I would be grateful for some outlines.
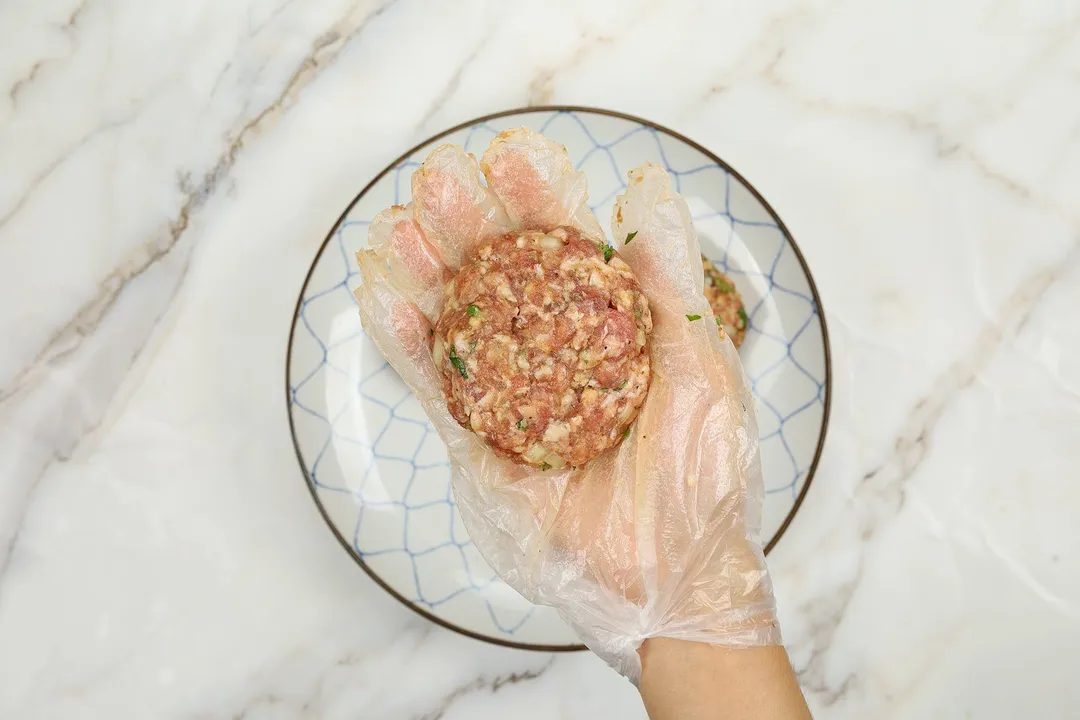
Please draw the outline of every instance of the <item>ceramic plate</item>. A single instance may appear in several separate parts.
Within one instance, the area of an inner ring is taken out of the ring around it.
[[[829,350],[820,301],[804,259],[777,215],[743,178],[705,149],[675,133],[638,118],[587,108],[530,108],[480,118],[444,132],[407,152],[379,175],[352,201],[319,249],[301,291],[293,321],[287,357],[287,403],[295,450],[315,501],[335,535],[359,563],[387,591],[429,619],[473,637],[507,645],[546,650],[580,649],[574,635],[551,608],[533,606],[497,578],[471,543],[455,508],[445,449],[419,405],[362,330],[352,292],[358,280],[353,253],[366,245],[367,224],[380,209],[410,200],[410,174],[436,145],[455,142],[479,157],[497,132],[525,125],[566,146],[576,166],[587,174],[593,211],[607,229],[615,196],[624,189],[627,170],[651,160],[666,167],[693,212],[704,253],[733,278],[749,312],[749,329],[740,353],[756,397],[766,492],[762,537],[771,548],[793,517],[813,475],[824,438],[829,406]]]

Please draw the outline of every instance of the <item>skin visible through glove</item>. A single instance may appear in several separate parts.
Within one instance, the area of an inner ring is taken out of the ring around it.
[[[515,462],[544,469],[578,466],[620,442],[643,404],[650,382],[649,336],[652,328],[648,302],[630,268],[605,244],[582,235],[577,229],[565,227],[548,232],[512,232],[479,249],[475,261],[465,266],[447,287],[445,308],[434,330],[433,355],[452,416],[486,440],[496,453]]]

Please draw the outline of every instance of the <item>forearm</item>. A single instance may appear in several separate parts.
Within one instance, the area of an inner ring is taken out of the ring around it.
[[[640,651],[643,671],[640,686],[641,694],[651,720],[809,720],[811,716],[796,680],[784,647],[777,646],[743,649],[729,649],[716,646],[662,638],[646,640]]]

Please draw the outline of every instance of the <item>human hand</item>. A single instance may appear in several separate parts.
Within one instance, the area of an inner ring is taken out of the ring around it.
[[[573,170],[563,149],[526,130],[500,134],[482,160],[488,186],[481,184],[474,158],[448,145],[435,151],[413,177],[413,204],[380,213],[369,230],[372,249],[357,254],[363,280],[356,292],[365,329],[418,397],[447,446],[452,464],[456,502],[474,543],[499,575],[528,599],[556,607],[590,647],[634,681],[641,675],[637,648],[646,637],[669,637],[730,646],[754,646],[779,643],[771,590],[757,533],[763,499],[753,403],[734,346],[720,337],[705,298],[698,242],[685,201],[671,190],[668,174],[654,164],[633,170],[612,217],[613,242],[649,297],[652,314],[652,386],[627,440],[579,468],[541,473],[498,458],[480,438],[462,427],[450,416],[430,348],[431,322],[438,318],[444,283],[481,241],[515,229],[548,229],[569,224],[598,239],[604,237],[587,206],[584,176]]]

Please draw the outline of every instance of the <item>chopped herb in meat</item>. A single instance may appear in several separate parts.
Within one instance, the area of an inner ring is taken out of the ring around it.
[[[458,356],[455,348],[451,345],[448,356],[451,363],[459,372],[463,378],[468,379],[469,375],[465,364]]]
[[[614,253],[614,248],[610,245],[605,244],[603,250],[603,254],[605,262],[609,262],[612,258]]]
[[[546,462],[542,462],[539,469],[542,471],[546,471],[551,469],[553,465],[551,465],[545,461]]]
[[[698,314],[687,314],[686,316],[689,322],[700,320],[702,316]]]
[[[632,428],[632,426],[626,429],[623,436],[623,440],[626,440],[630,436]]]
[[[634,238],[638,233],[638,231],[635,231],[628,234],[625,240],[624,245],[628,245]]]
[[[718,277],[713,277],[713,285],[719,289],[724,293],[730,293],[734,292],[734,287],[725,282],[724,280]]]
[[[748,325],[748,317],[746,312],[744,308],[738,308],[738,315],[741,323],[739,329],[745,329]]]
[[[602,387],[598,388],[600,392],[607,393],[615,391],[620,391],[624,389],[628,384],[628,380],[623,380],[620,384],[613,388]]]
[[[645,399],[650,378],[648,301],[629,267],[615,260],[619,248],[601,234],[593,239],[568,226],[550,231],[513,231],[476,250],[476,260],[458,272],[463,281],[449,283],[444,311],[439,320],[435,355],[448,410],[462,427],[472,426],[481,440],[505,458],[543,475],[561,474],[615,445]],[[607,357],[617,361],[597,368]]]

